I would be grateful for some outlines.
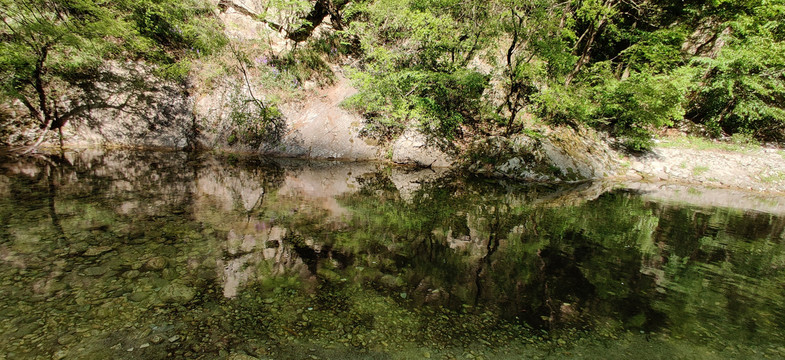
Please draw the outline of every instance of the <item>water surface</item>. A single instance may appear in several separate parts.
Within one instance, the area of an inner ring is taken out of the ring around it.
[[[658,359],[785,358],[785,261],[783,199],[773,197],[729,198],[734,206],[711,206],[726,194],[696,189],[601,184],[541,185],[465,178],[441,172],[393,168],[371,163],[350,164],[148,152],[79,152],[63,156],[0,160],[0,359],[167,359],[315,359],[372,358],[376,359],[627,358]]]

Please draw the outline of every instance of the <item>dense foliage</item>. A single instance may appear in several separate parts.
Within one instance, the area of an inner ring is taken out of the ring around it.
[[[348,104],[364,112],[372,127],[394,129],[418,122],[427,130],[437,130],[448,137],[460,131],[462,125],[496,128],[509,134],[523,129],[527,117],[555,123],[584,123],[607,130],[622,139],[629,148],[643,149],[649,146],[652,131],[687,119],[703,125],[713,136],[741,133],[766,140],[785,139],[785,113],[782,108],[785,85],[782,37],[783,1],[660,1],[576,0],[572,1],[536,0],[453,1],[449,0],[360,1],[349,5],[345,12],[350,24],[346,34],[359,40],[362,64],[354,77],[361,92]]]

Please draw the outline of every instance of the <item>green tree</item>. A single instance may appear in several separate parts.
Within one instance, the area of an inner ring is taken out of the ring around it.
[[[785,67],[785,25],[785,1],[760,2],[751,1],[742,3],[728,2],[740,8],[733,19],[724,24],[729,34],[725,40],[727,44],[715,58],[701,57],[694,59],[693,64],[699,71],[693,82],[693,93],[690,98],[688,118],[704,124],[717,135],[740,133],[751,135],[759,139],[780,141],[785,140]]]
[[[503,83],[504,101],[498,113],[504,112],[507,118],[506,135],[511,134],[517,116],[532,100],[532,96],[544,89],[550,79],[558,78],[574,61],[574,57],[568,52],[569,40],[575,36],[568,25],[569,7],[563,3],[552,0],[508,0],[502,2],[499,25],[502,33],[510,39],[506,50],[503,69]]]
[[[20,101],[43,130],[59,129],[69,120],[85,109],[82,102],[70,91],[69,86],[84,78],[101,65],[104,58],[119,51],[118,41],[131,31],[128,23],[118,19],[116,13],[89,0],[1,0],[0,9],[3,25],[0,35],[5,39],[0,45],[0,70],[3,92]],[[38,143],[43,139],[43,134]]]
[[[461,124],[482,119],[486,110],[482,96],[489,83],[489,76],[467,66],[492,39],[493,29],[486,26],[490,10],[488,2],[445,0],[397,0],[388,2],[354,3],[347,11],[354,20],[349,26],[348,33],[357,37],[364,55],[360,71],[356,71],[352,77],[360,92],[346,103],[363,113],[369,121],[369,129],[385,137],[391,136],[414,120],[425,130],[449,139],[456,135]]]
[[[116,76],[106,76],[109,71],[106,61],[145,58],[150,64],[161,65],[159,74],[181,76],[188,70],[187,63],[180,60],[189,56],[198,56],[221,47],[225,42],[215,23],[204,18],[211,15],[208,6],[196,1],[179,2],[171,1],[122,1],[111,3],[95,0],[0,0],[0,36],[3,40],[0,44],[0,88],[5,95],[21,102],[42,131],[33,149],[43,140],[48,130],[60,130],[67,122],[84,115],[92,108],[112,105],[96,102],[95,95],[101,92],[96,85]],[[143,85],[133,79],[113,79],[122,83],[125,90]]]

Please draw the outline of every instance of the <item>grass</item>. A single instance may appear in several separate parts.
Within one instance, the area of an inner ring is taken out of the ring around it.
[[[673,137],[662,138],[659,146],[671,148],[685,148],[701,150],[719,150],[733,152],[751,152],[761,148],[760,144],[752,140],[737,136],[732,137],[730,141],[726,141],[714,140],[702,137],[690,136],[677,136]],[[783,157],[785,158],[785,153],[782,153]]]
[[[770,183],[779,182],[785,180],[785,173],[784,173],[780,171],[778,171],[765,175],[761,174],[759,177],[761,182],[766,183]]]
[[[707,172],[710,168],[707,166],[701,165],[700,165],[693,167],[692,172],[692,174],[695,176],[699,176]]]

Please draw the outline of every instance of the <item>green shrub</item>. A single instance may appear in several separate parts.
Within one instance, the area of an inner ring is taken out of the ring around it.
[[[423,130],[451,140],[462,124],[482,117],[485,111],[482,95],[489,82],[488,77],[475,71],[461,69],[451,73],[425,71],[405,70],[385,72],[375,74],[370,72],[356,72],[351,76],[359,90],[357,94],[346,101],[345,105],[363,113],[368,121],[368,132],[386,137],[395,134],[413,119]]]
[[[675,76],[653,75],[645,73],[637,73],[624,80],[612,80],[602,87],[597,97],[599,105],[594,119],[604,122],[611,129],[612,133],[622,138],[626,146],[632,150],[638,151],[645,150],[651,147],[651,130],[665,126],[672,125],[674,120],[683,119],[684,112],[682,105],[685,96],[686,88],[681,80]]]
[[[704,70],[701,74],[701,79],[696,79],[693,84],[695,95],[690,102],[688,116],[698,122],[705,124],[715,135],[745,133],[762,140],[785,141],[785,44],[761,37],[755,37],[746,42],[743,46],[733,46],[722,50],[716,59],[706,58],[695,59],[694,65]]]
[[[274,71],[284,73],[292,77],[292,86],[297,87],[306,81],[315,81],[321,85],[332,84],[335,78],[330,66],[325,62],[320,53],[309,47],[306,47],[286,52],[280,56],[270,59],[269,65],[273,67]]]
[[[211,54],[223,48],[227,41],[218,22],[212,18],[213,7],[205,1],[195,0],[178,1],[168,0],[159,1],[143,0],[125,4],[131,13],[130,18],[135,24],[140,35],[153,41],[160,46],[159,51],[176,51],[182,53],[186,52],[198,56]]]
[[[269,103],[265,104],[248,97],[238,88],[229,99],[230,113],[229,111],[229,118],[230,131],[226,136],[227,145],[234,145],[238,143],[256,148],[265,143],[276,144],[282,137],[286,126],[281,113],[275,104]]]

